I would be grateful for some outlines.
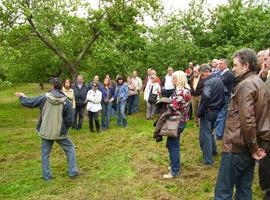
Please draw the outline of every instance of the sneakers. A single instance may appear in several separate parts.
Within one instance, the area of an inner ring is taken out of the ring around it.
[[[163,177],[165,179],[172,179],[176,177],[174,176],[170,173],[166,174],[164,174]]]

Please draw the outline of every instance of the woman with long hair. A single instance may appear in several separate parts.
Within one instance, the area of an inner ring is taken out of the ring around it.
[[[72,103],[72,106],[74,110],[76,106],[76,105],[74,93],[73,89],[71,87],[72,84],[70,80],[69,79],[65,79],[63,82],[63,86],[62,90],[64,94],[65,94]]]
[[[114,100],[115,96],[115,92],[112,86],[111,87],[111,82],[109,78],[105,78],[104,81],[103,85],[100,89],[102,94],[102,115],[101,122],[102,128],[103,130],[107,130],[109,127],[110,121],[110,117],[112,110],[112,104]]]
[[[178,137],[174,138],[170,137],[167,137],[167,145],[166,145],[168,149],[170,161],[169,173],[164,175],[163,176],[163,177],[168,179],[173,178],[180,175],[180,134],[182,133],[186,126],[186,124],[189,118],[189,107],[191,99],[190,87],[189,87],[185,73],[182,71],[177,71],[173,73],[173,77],[172,80],[175,87],[175,91],[170,98],[172,102],[169,106],[172,111],[172,116],[180,116],[179,123],[178,133]]]

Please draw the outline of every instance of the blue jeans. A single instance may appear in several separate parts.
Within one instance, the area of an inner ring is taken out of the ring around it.
[[[139,100],[140,96],[139,93],[136,95],[134,95],[134,112],[139,112]]]
[[[42,168],[42,173],[44,180],[50,180],[52,177],[51,169],[49,159],[51,150],[54,143],[56,141],[61,147],[65,152],[67,158],[68,166],[68,172],[70,177],[78,175],[78,171],[76,165],[76,161],[75,148],[72,142],[69,138],[67,138],[60,140],[47,140],[42,138],[41,150]]]
[[[248,152],[244,153],[222,153],[222,158],[218,176],[215,189],[215,195],[214,200],[232,200],[234,186],[236,187],[235,194],[235,200],[252,200],[252,191],[251,187],[253,182],[255,162]]]
[[[171,173],[172,176],[177,176],[179,175],[180,167],[180,135],[183,131],[185,129],[186,125],[185,123],[180,123],[178,131],[178,136],[177,138],[167,137],[167,149],[168,147],[170,161]]]
[[[203,163],[205,164],[212,165],[214,161],[213,162],[212,156],[216,154],[217,153],[217,149],[216,142],[214,137],[215,137],[212,133],[214,128],[215,122],[217,118],[218,112],[217,110],[208,110],[204,113],[206,114],[200,118],[200,134],[199,136],[200,146],[203,153]]]
[[[101,124],[103,129],[108,129],[109,127],[110,122],[110,118],[112,111],[112,104],[110,103],[102,103],[102,115]]]
[[[215,125],[215,132],[216,136],[222,138],[224,133],[225,125],[227,116],[229,100],[229,97],[225,96],[225,104],[219,112],[217,118]]]
[[[127,121],[125,111],[125,109],[127,101],[121,101],[123,102],[118,102],[117,105],[117,116],[118,114],[117,120],[117,124],[118,126],[122,126],[126,127],[127,125]]]
[[[132,115],[130,114],[134,113],[134,96],[136,95],[132,95],[128,97],[128,115]]]

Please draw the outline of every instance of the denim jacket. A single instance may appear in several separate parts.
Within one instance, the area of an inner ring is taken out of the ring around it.
[[[111,87],[108,88],[108,91],[103,85],[100,89],[100,90],[102,93],[102,101],[103,103],[107,103],[111,100],[112,101],[115,97],[115,92],[113,88]],[[106,96],[109,94],[109,97]]]
[[[120,102],[127,101],[128,97],[128,85],[124,84],[120,85],[117,85],[116,89],[115,96],[117,100],[117,102]]]

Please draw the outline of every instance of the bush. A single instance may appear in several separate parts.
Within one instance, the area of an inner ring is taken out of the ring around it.
[[[1,78],[0,80],[0,89],[2,89],[12,86],[12,82],[8,81],[3,81]]]

